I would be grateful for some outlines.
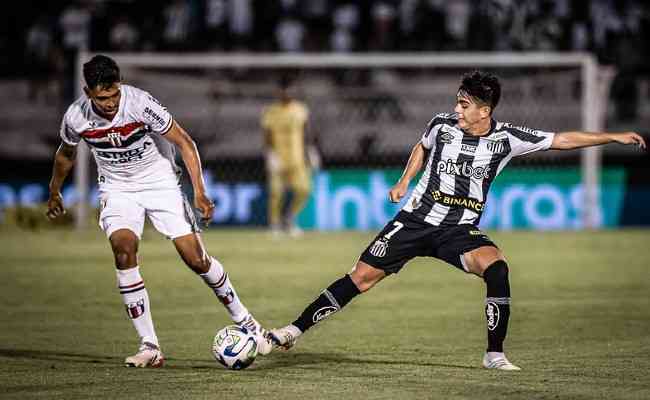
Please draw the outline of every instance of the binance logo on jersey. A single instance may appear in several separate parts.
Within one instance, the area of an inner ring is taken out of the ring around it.
[[[450,159],[444,161],[439,161],[437,165],[437,173],[446,173],[452,175],[456,175],[468,177],[477,179],[488,178],[489,176],[490,167],[473,167],[469,162],[465,161],[461,164],[456,163]]]

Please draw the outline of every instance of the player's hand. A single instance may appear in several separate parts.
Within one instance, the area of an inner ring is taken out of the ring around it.
[[[627,145],[631,144],[635,144],[641,148],[646,150],[646,145],[645,141],[642,136],[634,132],[623,132],[625,133],[614,134],[612,139],[617,142],[623,144]]]
[[[275,172],[280,170],[281,168],[281,162],[279,158],[275,152],[271,150],[267,150],[265,154],[265,160],[266,168],[268,172]]]
[[[66,213],[63,203],[63,199],[60,193],[56,192],[57,193],[51,193],[47,202],[47,210],[46,215],[51,221]]]
[[[408,191],[408,183],[400,181],[392,187],[389,192],[389,198],[391,202],[396,203],[400,202],[400,201]]]
[[[212,218],[215,206],[212,200],[203,193],[195,194],[194,202],[195,208],[199,210],[201,214],[201,219],[202,223],[208,226]]]

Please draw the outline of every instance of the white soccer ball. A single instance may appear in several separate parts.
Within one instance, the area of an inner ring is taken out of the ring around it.
[[[246,368],[253,363],[258,353],[256,336],[250,331],[243,327],[235,325],[230,325],[219,330],[214,338],[212,349],[212,353],[214,357],[220,364],[229,369],[238,370]]]

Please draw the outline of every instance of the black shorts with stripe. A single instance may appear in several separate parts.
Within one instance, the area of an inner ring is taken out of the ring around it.
[[[399,272],[406,262],[416,257],[433,257],[444,261],[466,272],[461,259],[462,254],[483,246],[497,246],[475,225],[467,224],[447,226],[433,226],[404,211],[400,211],[382,230],[362,253],[360,260],[376,268],[384,270],[388,274]]]

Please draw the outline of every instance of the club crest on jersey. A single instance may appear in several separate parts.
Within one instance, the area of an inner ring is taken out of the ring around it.
[[[122,143],[121,136],[119,132],[107,132],[107,137],[111,143],[114,147],[121,147]]]
[[[500,312],[499,308],[497,304],[492,302],[488,302],[485,309],[487,320],[487,324],[488,330],[493,331],[498,325],[500,316]]]
[[[387,252],[388,246],[387,240],[385,238],[381,238],[381,239],[376,240],[370,248],[369,251],[373,256],[381,258],[385,256]]]
[[[126,310],[128,315],[131,319],[135,319],[144,314],[145,310],[145,308],[144,299],[140,299],[136,302],[127,304],[126,306]]]
[[[487,145],[488,150],[492,152],[493,153],[501,153],[505,151],[505,146],[504,141],[489,141]]]

